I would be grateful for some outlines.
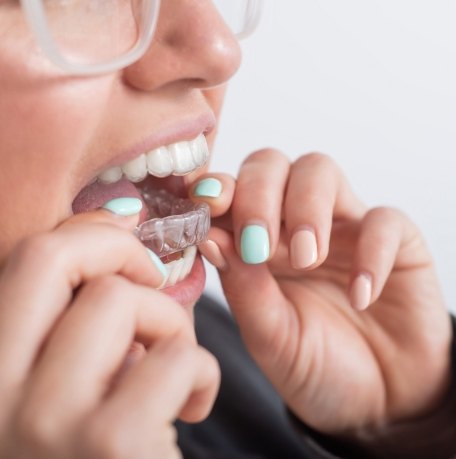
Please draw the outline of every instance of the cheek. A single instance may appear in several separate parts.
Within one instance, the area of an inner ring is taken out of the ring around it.
[[[3,252],[17,240],[31,233],[52,228],[70,212],[68,197],[76,186],[78,164],[82,161],[89,142],[98,124],[105,98],[110,93],[105,81],[96,79],[65,80],[39,56],[33,53],[27,55],[30,48],[18,47],[16,54],[0,45],[0,163],[0,195],[9,197],[0,201],[0,217],[2,221],[2,236],[0,242],[0,252]]]
[[[58,88],[40,88],[21,91],[19,88],[7,91],[5,95],[0,88],[0,137],[2,141],[0,151],[3,173],[9,172],[3,178],[14,182],[18,173],[26,172],[29,181],[41,181],[51,175],[54,181],[71,172],[74,164],[78,162],[97,125],[99,107],[91,101],[101,102],[100,93],[93,97],[93,91],[75,87],[66,87],[59,84]],[[40,183],[44,188],[53,183]]]

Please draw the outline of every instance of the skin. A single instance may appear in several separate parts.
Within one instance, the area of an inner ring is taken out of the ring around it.
[[[318,154],[305,155],[292,164],[278,151],[262,150],[248,157],[241,169],[235,189],[232,179],[224,175],[218,176],[231,196],[212,201],[214,215],[220,215],[218,227],[211,230],[210,238],[221,249],[222,259],[213,259],[218,266],[223,288],[249,350],[295,414],[307,424],[325,433],[350,437],[361,431],[373,433],[391,424],[399,423],[434,412],[447,392],[450,379],[449,347],[451,334],[448,315],[445,310],[431,257],[418,230],[402,212],[388,208],[368,209],[354,196],[340,170],[329,157]],[[248,221],[265,222],[271,236],[272,253],[268,263],[259,265],[245,265],[239,258],[240,229]],[[290,266],[290,239],[294,232],[303,227],[315,229],[318,243],[318,260],[306,269],[296,270]],[[366,311],[354,309],[351,288],[359,273],[370,273],[374,288]],[[272,195],[271,191],[287,184],[286,192]],[[271,195],[268,200],[262,200],[256,189]],[[251,167],[258,171],[257,179],[251,180]],[[305,205],[296,209],[297,195]],[[227,206],[232,200],[232,208],[226,213]]]
[[[181,307],[155,289],[161,282],[160,274],[151,264],[141,244],[131,234],[138,217],[119,218],[103,210],[72,217],[71,204],[77,193],[121,150],[171,123],[194,117],[209,109],[219,118],[226,83],[241,63],[238,42],[203,0],[164,2],[154,42],[143,59],[113,74],[87,78],[65,77],[39,54],[19,15],[15,20],[16,37],[0,36],[0,88],[0,192],[9,198],[1,201],[0,257],[3,265],[0,281],[0,363],[4,377],[0,381],[0,453],[1,457],[138,457],[179,458],[172,421],[179,418],[193,423],[208,416],[221,378],[214,358],[196,344],[191,324]],[[438,286],[432,259],[417,228],[399,210],[367,208],[353,193],[339,168],[326,155],[306,154],[292,164],[280,151],[262,150],[247,157],[236,180],[224,174],[208,174],[203,169],[186,177],[190,195],[200,177],[216,177],[224,184],[221,197],[208,199],[215,221],[209,237],[218,251],[218,258],[206,247],[200,248],[219,269],[223,287],[249,351],[298,418],[322,432],[356,438],[355,430],[374,432],[379,428],[437,411],[450,385],[450,322]],[[239,245],[241,230],[251,222],[261,223],[268,229],[272,253],[267,263],[254,266],[242,263]],[[318,260],[307,268],[296,269],[291,239],[297,228],[313,229],[318,247]],[[368,311],[355,311],[352,286],[359,273],[368,273],[373,284]],[[209,135],[209,144],[214,142],[216,130]]]

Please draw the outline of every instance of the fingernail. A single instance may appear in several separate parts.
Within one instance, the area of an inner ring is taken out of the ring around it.
[[[147,248],[147,252],[151,260],[158,269],[164,278],[166,278],[168,274],[167,270],[164,264],[160,259],[154,252]]]
[[[263,226],[257,225],[249,225],[242,230],[241,241],[241,257],[246,264],[259,264],[265,262],[269,257],[270,252],[268,231]]]
[[[296,269],[302,269],[307,268],[312,265],[317,261],[318,255],[317,243],[314,231],[310,229],[303,229],[295,232],[290,242],[290,259],[292,267]]]
[[[194,190],[194,196],[199,197],[209,197],[216,198],[220,196],[222,191],[222,183],[218,180],[214,178],[208,178],[200,181]]]
[[[102,207],[117,215],[122,216],[130,216],[134,215],[139,214],[142,209],[143,205],[141,199],[130,197],[122,197],[113,199],[105,203]]]
[[[218,244],[211,240],[207,240],[198,246],[198,248],[202,255],[215,267],[220,270],[224,270],[227,266],[227,262],[225,258],[222,254]]]
[[[351,288],[350,299],[351,304],[354,309],[361,311],[367,309],[370,304],[372,295],[372,285],[371,276],[367,274],[360,274],[354,281]]]

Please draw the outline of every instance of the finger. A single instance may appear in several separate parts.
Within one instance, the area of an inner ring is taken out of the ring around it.
[[[89,223],[109,224],[132,231],[137,225],[139,221],[139,213],[124,216],[116,214],[106,209],[97,209],[97,210],[89,212],[77,214],[73,216],[59,225],[58,228],[63,228],[71,225]]]
[[[210,206],[211,212],[211,217],[219,217],[228,211],[232,203],[236,182],[234,178],[228,174],[216,173],[211,173],[200,176],[197,181],[190,186],[189,193],[190,198],[195,202],[205,202]]]
[[[198,249],[200,253],[204,256],[209,263],[219,270],[223,271],[229,267],[226,260],[220,249],[219,245],[215,241],[208,239],[202,243],[198,245]],[[211,230],[213,235],[215,229]],[[210,238],[211,231],[208,236]]]
[[[63,317],[50,337],[27,382],[23,404],[24,408],[22,416],[31,417],[37,412],[44,419],[42,428],[52,431],[74,425],[85,415],[96,407],[102,398],[110,388],[114,377],[121,368],[134,339],[149,347],[163,339],[178,339],[190,346],[196,344],[192,325],[182,308],[169,297],[152,289],[135,285],[120,276],[105,276],[91,282],[82,288],[68,313]]]
[[[190,346],[188,342],[176,339],[168,340],[161,341],[149,351],[147,356],[127,374],[113,393],[108,401],[107,410],[116,409],[128,410],[131,406],[142,407],[142,417],[138,410],[133,415],[138,416],[137,421],[148,419],[152,425],[158,421],[165,422],[172,422],[178,417],[187,422],[198,422],[202,420],[209,414],[216,396],[220,380],[220,371],[217,361],[208,351],[198,346]]]
[[[349,290],[349,296],[352,307],[358,310],[363,310],[378,299],[394,267],[401,269],[426,266],[432,263],[419,232],[414,224],[400,212],[394,209],[386,208],[377,208],[369,211],[362,221],[353,261],[351,280]],[[406,266],[402,260],[407,260]]]
[[[266,344],[263,339],[268,340],[270,336],[282,336],[290,328],[287,319],[290,308],[288,302],[269,269],[267,264],[252,265],[243,263],[236,252],[231,234],[219,228],[212,228],[209,233],[209,238],[216,247],[219,254],[223,257],[224,265],[219,273],[225,296],[245,338],[249,343],[254,345],[255,349],[249,348],[253,352],[257,349],[263,349]],[[210,253],[207,253],[209,262],[214,263]]]
[[[205,418],[210,411],[218,389],[220,374],[216,359],[201,348],[188,346],[180,341],[163,340],[155,346],[141,362],[133,368],[109,397],[101,410],[97,413],[89,425],[92,435],[96,437],[114,436],[120,443],[125,445],[127,451],[147,453],[147,448],[157,447],[157,441],[162,438],[162,427],[171,424],[180,415],[186,422],[196,422]],[[132,454],[129,456],[148,457],[147,454]],[[167,442],[173,442],[176,438],[167,438]]]
[[[237,182],[232,208],[233,221],[237,251],[246,264],[258,264],[267,261],[274,252],[278,243],[280,228],[282,203],[289,172],[289,161],[283,154],[271,149],[265,149],[252,154],[246,159],[241,167]]]
[[[291,266],[295,269],[306,269],[320,265],[327,258],[333,219],[358,219],[366,212],[364,206],[354,194],[343,174],[335,162],[325,155],[315,153],[300,157],[293,165],[291,169],[285,204],[285,224],[289,237],[289,253]]]
[[[104,223],[83,224],[76,223],[60,228],[52,233],[39,235],[24,241],[10,257],[0,280],[0,356],[5,377],[1,382],[15,384],[24,378],[36,357],[37,352],[51,327],[71,302],[74,288],[91,279],[105,275],[118,273],[136,283],[151,286],[159,286],[163,280],[163,276],[158,265],[152,262],[149,254],[138,240],[131,234],[123,229]],[[21,346],[14,345],[20,341]]]
[[[73,288],[96,276],[113,272],[121,273],[130,280],[140,284],[158,287],[162,284],[166,271],[161,261],[132,234],[124,230],[105,223],[85,224],[78,224],[74,223],[61,228],[54,233],[53,242],[59,251],[59,256],[62,260],[64,278],[70,281]]]
[[[147,209],[141,197],[130,197],[126,196],[109,199],[109,187],[106,188],[107,194],[103,192],[108,200],[104,203],[102,207],[90,212],[80,211],[87,206],[92,207],[92,203],[90,197],[86,196],[78,205],[78,209],[72,209],[78,212],[58,226],[64,226],[72,223],[103,222],[108,222],[127,229],[132,229],[137,225],[140,218],[143,220],[147,218]]]

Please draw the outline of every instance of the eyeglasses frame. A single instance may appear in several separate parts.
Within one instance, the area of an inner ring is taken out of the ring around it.
[[[126,67],[138,60],[145,54],[152,41],[158,20],[161,3],[161,0],[148,0],[144,2],[145,10],[143,14],[146,19],[144,27],[145,32],[133,48],[123,55],[105,62],[90,64],[73,63],[64,57],[57,47],[47,24],[47,20],[42,1],[34,0],[20,0],[26,19],[39,45],[50,61],[68,74],[76,76],[87,76],[104,74],[113,72]],[[260,19],[263,6],[263,0],[247,0],[246,11],[246,23],[243,31],[235,36],[240,40],[250,35],[256,28]]]

